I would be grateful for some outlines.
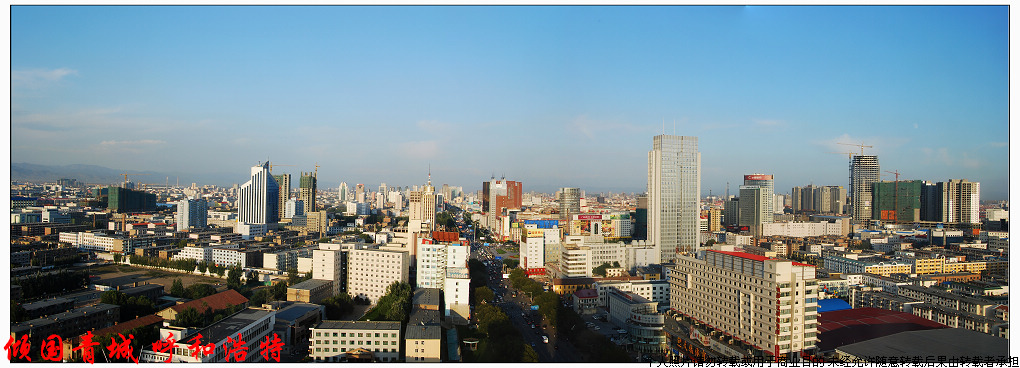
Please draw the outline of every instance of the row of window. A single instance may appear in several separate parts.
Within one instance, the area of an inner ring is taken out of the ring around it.
[[[392,336],[391,333],[379,333],[374,333],[374,337],[394,337],[398,337],[398,333],[392,333]],[[347,332],[339,332],[339,336],[338,336],[338,332],[332,332],[332,337],[343,337],[347,337]],[[330,332],[316,332],[316,337],[330,337]],[[357,333],[357,337],[372,337],[372,333]],[[351,332],[349,337],[355,337],[355,333]]]

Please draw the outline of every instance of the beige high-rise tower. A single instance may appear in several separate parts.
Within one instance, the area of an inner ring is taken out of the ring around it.
[[[697,146],[697,137],[669,135],[662,134],[653,138],[653,148],[648,154],[648,240],[660,248],[660,262],[668,262],[683,254],[694,254],[700,245],[699,218],[701,156]]]

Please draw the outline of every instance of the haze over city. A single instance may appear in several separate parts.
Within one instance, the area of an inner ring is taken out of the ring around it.
[[[698,137],[702,161],[702,195],[736,189],[744,173],[774,174],[777,194],[801,185],[847,185],[847,154],[861,150],[837,142],[871,145],[863,153],[878,155],[882,170],[899,171],[903,180],[967,179],[981,183],[981,199],[1008,199],[1008,7],[899,7],[839,6],[824,7],[594,6],[249,7],[17,6],[11,8],[11,161],[51,165],[88,164],[120,169],[182,173],[181,182],[226,185],[243,182],[257,161],[296,165],[291,172],[318,170],[320,188],[346,183],[407,185],[424,183],[429,167],[434,181],[476,190],[493,175],[523,182],[525,191],[551,192],[561,187],[580,187],[588,191],[645,192],[648,155],[653,135],[664,133]]]

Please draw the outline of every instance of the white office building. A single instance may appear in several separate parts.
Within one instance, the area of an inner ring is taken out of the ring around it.
[[[701,157],[697,145],[697,137],[667,135],[663,134],[653,137],[653,148],[648,155],[648,239],[660,248],[660,262],[668,262],[683,254],[691,254],[700,248],[699,218]]]
[[[278,218],[279,190],[277,183],[269,171],[269,162],[251,168],[251,179],[239,188],[237,203],[238,212],[237,233],[242,234],[245,240],[255,236],[264,235],[269,229],[271,224],[275,224]]]

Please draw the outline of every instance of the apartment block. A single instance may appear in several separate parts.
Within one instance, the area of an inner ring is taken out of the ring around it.
[[[408,254],[404,252],[378,249],[379,248],[370,248],[366,249],[356,249],[348,251],[347,290],[352,297],[359,297],[367,298],[374,303],[385,294],[387,287],[394,282],[408,282]]]
[[[772,259],[740,252],[716,250],[707,250],[702,259],[679,257],[674,267],[669,271],[670,293],[670,306],[673,311],[774,356],[812,349],[816,345],[818,287],[813,266],[782,259]]]
[[[341,362],[352,361],[395,362],[399,361],[402,354],[401,322],[387,321],[338,321],[326,320],[311,329],[311,336],[309,340],[309,352],[315,362]]]

